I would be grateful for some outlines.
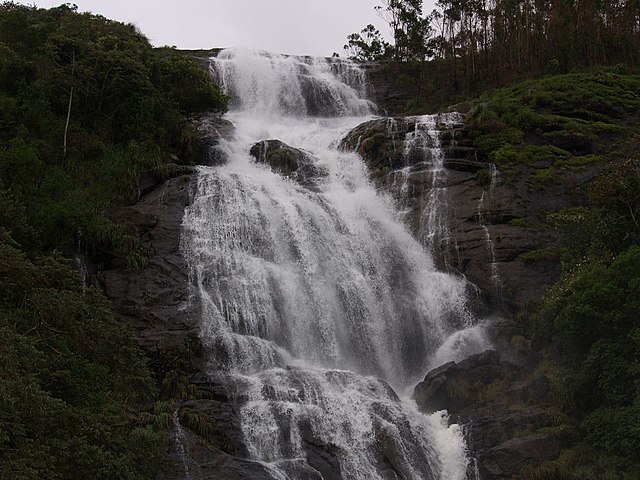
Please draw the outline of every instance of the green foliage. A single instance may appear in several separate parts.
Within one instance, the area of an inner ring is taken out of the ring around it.
[[[176,102],[179,109],[187,114],[207,110],[224,112],[227,108],[227,99],[213,82],[207,72],[192,59],[182,55],[170,55],[159,62],[157,70],[159,87]]]
[[[533,182],[539,187],[541,187],[559,182],[558,173],[556,169],[552,168],[548,168],[546,169],[539,169],[534,171],[530,177]]]
[[[564,251],[563,249],[556,247],[546,247],[529,251],[520,255],[519,258],[528,263],[558,261],[561,257]],[[511,223],[515,221],[511,220],[508,224],[520,226],[526,225],[526,222],[523,223],[519,222]],[[523,219],[514,219],[517,220],[525,220]]]
[[[564,403],[579,418],[583,418],[581,425],[584,440],[604,455],[618,455],[632,459],[640,446],[640,328],[637,321],[640,310],[640,246],[634,245],[610,260],[605,257],[592,257],[567,271],[560,282],[549,291],[542,306],[532,317],[530,325],[534,339],[541,345],[547,345],[564,375]]]
[[[192,400],[198,398],[199,394],[195,386],[189,382],[188,378],[180,372],[176,370],[169,371],[162,382],[162,398],[169,400]]]
[[[527,177],[529,187],[545,190],[569,177],[573,170],[589,172],[593,179],[578,189],[583,205],[546,214],[546,224],[562,233],[561,245],[542,248],[519,256],[526,263],[561,263],[563,272],[560,281],[548,290],[541,305],[526,314],[531,337],[554,364],[554,388],[556,404],[568,418],[547,430],[562,436],[569,447],[558,460],[530,470],[524,479],[633,478],[639,466],[634,456],[639,447],[640,351],[638,316],[640,309],[640,161],[637,155],[637,112],[640,107],[640,77],[601,70],[595,73],[559,75],[522,83],[493,92],[477,102],[470,121],[471,135],[481,157]]]
[[[80,14],[75,7],[66,5],[48,10],[6,2],[0,4],[0,366],[0,479],[78,478],[117,479],[154,478],[169,467],[164,450],[164,430],[172,425],[171,413],[152,403],[159,394],[145,356],[136,346],[128,329],[113,317],[105,297],[93,288],[85,288],[66,256],[76,252],[78,246],[98,264],[117,262],[132,268],[145,267],[149,253],[141,248],[138,233],[115,223],[105,215],[110,209],[138,199],[137,181],[144,172],[162,173],[165,165],[186,151],[193,135],[184,114],[226,110],[226,99],[192,58],[157,54],[136,27],[89,14]]]
[[[495,91],[479,100],[471,117],[471,127],[475,133],[475,145],[482,156],[497,163],[529,163],[544,160],[571,165],[569,161],[573,154],[577,158],[590,155],[597,142],[603,150],[611,139],[620,139],[628,130],[640,105],[640,79],[633,75],[616,75],[599,72],[595,74],[576,74],[560,75],[521,83]],[[589,158],[585,161],[577,160],[573,164],[586,164],[594,159]]]
[[[489,188],[491,184],[492,175],[490,170],[485,168],[486,169],[480,169],[476,174],[476,180],[480,186],[481,186],[485,189]]]
[[[149,406],[156,393],[144,356],[134,345],[128,330],[113,318],[106,300],[94,288],[84,289],[77,274],[56,251],[30,259],[19,249],[5,228],[0,230],[0,430],[0,478],[84,478],[89,470],[94,478],[151,478],[166,465],[161,444],[162,434],[160,429],[141,429],[139,412]]]
[[[515,218],[510,220],[509,219],[508,225],[512,226],[521,227],[526,227],[528,224],[526,219],[524,218]]]
[[[63,6],[48,10],[22,6],[8,2],[0,6],[0,173],[5,188],[10,189],[26,207],[29,222],[42,234],[44,248],[70,249],[74,246],[76,233],[82,230],[84,243],[89,250],[117,250],[117,258],[129,258],[129,263],[137,266],[144,265],[144,252],[138,251],[130,233],[114,238],[108,234],[110,242],[103,244],[105,228],[104,212],[111,206],[137,199],[136,182],[142,172],[161,170],[163,165],[189,149],[188,143],[193,136],[184,115],[207,110],[225,111],[226,99],[204,71],[192,58],[181,55],[156,54],[145,37],[134,26],[109,20],[100,16],[77,13],[74,7]],[[71,108],[67,134],[65,128],[69,104]]]
[[[382,59],[391,55],[391,46],[382,37],[380,31],[376,29],[374,25],[369,24],[359,33],[352,33],[347,37],[348,43],[343,47],[349,58],[360,61],[373,61]]]
[[[618,202],[618,209],[605,212],[600,208],[591,209],[586,219],[582,218],[571,226],[575,232],[581,230],[592,239],[587,229],[597,229],[604,239],[600,244],[609,242],[610,237],[618,236],[624,239],[627,247],[639,238],[637,232],[639,208],[634,192],[640,191],[633,180],[638,178],[637,160],[622,160],[632,157],[637,148],[637,112],[640,107],[640,78],[636,75],[617,75],[602,69],[593,73],[557,75],[524,82],[486,94],[475,102],[467,123],[479,159],[496,164],[508,182],[524,177],[530,190],[543,190],[562,183],[577,171],[593,171],[605,167],[612,171],[607,175],[599,175],[589,188],[593,193],[598,189],[608,192],[599,194],[601,199],[610,198]],[[583,241],[577,237],[578,245]]]

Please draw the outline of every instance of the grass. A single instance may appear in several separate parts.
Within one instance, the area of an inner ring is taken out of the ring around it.
[[[599,162],[609,153],[611,146],[623,143],[634,131],[638,123],[640,107],[640,77],[636,75],[625,75],[603,70],[593,73],[579,73],[551,76],[524,82],[494,91],[483,96],[475,102],[468,124],[476,148],[481,159],[501,165],[523,164],[533,166],[546,162],[548,167],[558,164],[570,168],[592,165]],[[546,172],[537,174],[537,179],[544,183],[552,180],[552,173]]]

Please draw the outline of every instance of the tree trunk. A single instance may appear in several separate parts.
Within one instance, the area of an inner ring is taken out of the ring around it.
[[[73,50],[72,55],[72,66],[71,83],[71,87],[69,93],[69,97],[68,108],[65,126],[64,132],[63,147],[63,158],[67,158],[67,143],[68,131],[70,120],[74,90],[74,84],[75,62],[75,50]]]

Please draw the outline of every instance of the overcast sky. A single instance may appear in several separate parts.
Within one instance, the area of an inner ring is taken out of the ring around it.
[[[136,24],[155,46],[174,45],[179,48],[192,49],[238,46],[291,54],[329,56],[335,51],[342,54],[347,35],[371,23],[386,32],[384,21],[374,12],[374,6],[380,5],[378,0],[182,0],[69,0],[79,6],[79,11],[90,11],[110,18]],[[49,0],[33,1],[29,0],[20,2],[46,8],[62,4],[61,0]],[[431,10],[432,0],[426,0],[425,11]]]

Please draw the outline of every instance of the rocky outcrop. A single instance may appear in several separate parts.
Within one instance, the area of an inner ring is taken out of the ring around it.
[[[378,119],[363,123],[348,133],[339,146],[343,149],[358,151],[364,159],[377,186],[392,193],[406,223],[419,241],[434,243],[434,233],[425,222],[435,213],[442,218],[436,228],[441,230],[431,249],[439,268],[462,274],[475,285],[498,307],[520,307],[530,300],[540,300],[545,286],[554,282],[559,274],[559,264],[552,248],[558,241],[558,233],[543,221],[547,213],[579,204],[574,194],[578,186],[592,178],[595,172],[587,168],[564,173],[560,171],[556,180],[540,184],[535,174],[546,166],[539,164],[510,166],[508,173],[502,173],[494,165],[478,160],[469,133],[462,122],[431,120],[438,134],[430,139],[426,136],[416,143],[416,132],[427,127],[420,124],[426,117],[400,117]],[[437,155],[442,155],[440,168],[437,162]]]
[[[195,167],[185,164],[216,164],[224,162],[224,151],[219,148],[221,140],[234,136],[234,127],[231,122],[214,113],[202,115],[191,120],[198,136],[181,159],[174,157],[176,163],[165,165],[162,169],[142,174],[138,180],[138,202],[132,205],[119,208],[108,213],[111,219],[127,228],[129,232],[139,236],[142,255],[133,262],[135,268],[113,268],[100,273],[100,282],[117,315],[134,328],[138,342],[146,351],[161,354],[177,351],[193,350],[197,335],[199,316],[198,307],[190,302],[189,282],[186,264],[180,250],[180,240],[182,220],[185,208],[190,202],[196,174]],[[116,264],[131,263],[121,259]]]
[[[131,233],[137,232],[140,238],[140,245],[146,255],[137,269],[114,268],[101,273],[101,278],[105,293],[112,303],[115,313],[134,328],[138,342],[145,350],[152,352],[164,352],[185,348],[188,339],[196,335],[198,313],[189,302],[189,291],[186,265],[180,251],[180,232],[183,213],[190,200],[191,187],[195,172],[193,167],[170,165],[164,181],[158,181],[155,188],[147,187],[148,192],[134,205],[118,208],[110,213],[111,218],[129,229]]]
[[[221,144],[221,140],[233,138],[235,132],[235,128],[232,122],[221,117],[217,114],[212,113],[204,114],[192,119],[192,123],[199,135],[184,154],[184,160],[189,164],[222,165],[228,161],[227,153]]]
[[[521,366],[502,360],[496,351],[485,351],[458,363],[450,362],[430,371],[422,382],[416,386],[413,397],[421,410],[428,413],[445,408],[456,420],[465,424],[467,441],[472,454],[477,460],[483,480],[505,480],[519,477],[526,467],[557,458],[563,441],[561,435],[553,433],[554,420],[548,409],[552,403],[550,381],[545,375],[532,372]]]
[[[485,389],[490,385],[500,380],[505,381],[511,380],[518,369],[511,364],[505,362],[501,363],[499,353],[489,350],[459,362],[449,362],[429,372],[423,382],[419,383],[415,388],[413,397],[423,411],[433,412],[446,409],[450,414],[457,414],[475,405]]]
[[[442,85],[452,81],[448,67],[440,62],[434,61],[428,63],[425,70],[421,71],[424,66],[410,62],[369,62],[361,64],[367,75],[369,97],[377,106],[380,114],[388,116],[404,115],[419,106],[420,111],[436,111],[442,107],[447,98],[451,98],[451,92],[442,92]]]
[[[275,172],[292,179],[296,181],[307,188],[314,189],[322,176],[326,176],[327,172],[316,165],[316,160],[311,153],[290,146],[279,140],[265,140],[255,144],[250,150],[250,155],[254,157],[258,162],[269,165]]]

